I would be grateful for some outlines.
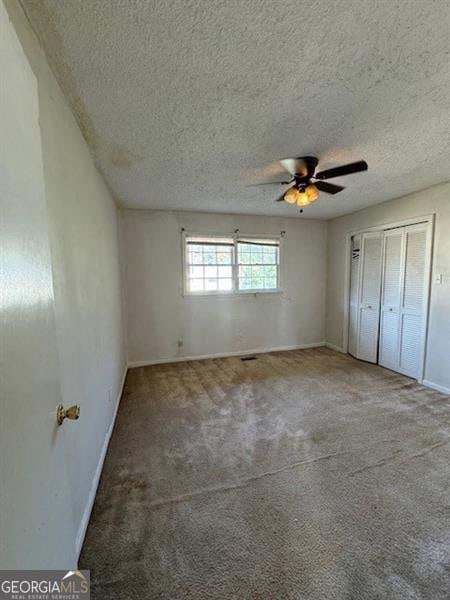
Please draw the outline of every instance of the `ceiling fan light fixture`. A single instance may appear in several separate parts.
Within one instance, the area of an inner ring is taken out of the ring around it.
[[[315,202],[319,197],[320,193],[318,189],[315,185],[311,184],[307,186],[305,191],[310,203]]]
[[[310,200],[306,191],[300,191],[298,192],[297,201],[297,205],[301,207],[303,207],[309,205],[311,201]]]
[[[360,172],[367,171],[368,167],[367,162],[362,160],[347,164],[342,165],[316,173],[316,168],[319,162],[316,156],[306,156],[305,157],[289,158],[280,160],[281,166],[293,177],[289,181],[269,182],[265,182],[256,185],[263,185],[275,183],[285,185],[293,185],[276,199],[276,202],[280,202],[285,201],[290,204],[304,207],[318,200],[322,192],[326,194],[334,195],[345,190],[343,186],[328,182],[328,180],[333,178]]]
[[[287,203],[292,204],[296,204],[299,193],[299,191],[297,188],[293,187],[288,190],[284,196],[284,199]]]

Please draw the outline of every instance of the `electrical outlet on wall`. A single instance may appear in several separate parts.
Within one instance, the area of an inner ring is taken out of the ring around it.
[[[109,403],[111,403],[112,399],[112,390],[110,387],[107,392],[108,402]]]

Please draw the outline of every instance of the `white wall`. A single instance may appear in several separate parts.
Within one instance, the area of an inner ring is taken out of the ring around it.
[[[122,228],[129,362],[142,363],[177,358],[304,345],[323,342],[325,326],[326,242],[326,223],[321,221],[182,212],[122,210]],[[236,228],[247,234],[279,234],[281,230],[287,231],[283,241],[281,261],[283,294],[275,294],[197,297],[182,295],[181,227],[193,233],[233,233]],[[177,346],[179,338],[185,343],[180,350]]]
[[[433,274],[443,274],[442,285],[432,282],[430,302],[429,328],[426,361],[425,379],[435,385],[450,390],[450,183],[446,183],[345,216],[328,222],[328,257],[326,338],[329,343],[342,348],[344,331],[345,261],[346,234],[368,227],[402,220],[436,212],[435,228],[435,239],[433,257]]]
[[[121,315],[118,245],[118,211],[102,179],[94,165],[89,150],[67,103],[47,63],[45,56],[17,2],[7,1],[5,5],[37,81],[39,98],[39,122],[41,134],[47,217],[54,291],[54,307],[60,370],[59,376],[63,402],[67,406],[76,403],[81,404],[81,416],[78,422],[65,425],[56,433],[64,436],[65,467],[71,491],[71,505],[63,507],[72,532],[66,544],[72,544],[72,555],[76,554],[76,541],[82,534],[91,487],[106,435],[111,423],[125,367],[124,337]],[[52,539],[59,533],[50,530],[43,533],[43,542],[49,546],[48,569],[55,565],[59,557],[51,558]],[[61,473],[49,473],[49,494],[55,493]],[[27,443],[29,452],[33,453],[33,440],[20,440],[21,421],[17,421],[17,443]],[[14,448],[10,448],[10,460],[14,460]],[[53,552],[58,553],[58,547],[55,543]],[[30,503],[34,499],[30,490]],[[27,176],[25,164],[23,176]]]

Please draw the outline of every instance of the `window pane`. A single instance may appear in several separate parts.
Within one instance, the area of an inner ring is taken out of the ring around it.
[[[251,267],[247,266],[241,266],[240,264],[239,269],[239,279],[252,276],[251,275]]]
[[[205,290],[208,291],[216,291],[218,288],[218,281],[216,278],[213,278],[209,279],[205,279]]]
[[[278,245],[269,245],[269,242],[263,242],[259,243],[256,241],[252,243],[238,242],[238,262],[239,266],[238,277],[239,289],[244,290],[259,290],[276,289],[278,285],[278,266],[279,249]]]
[[[217,264],[217,254],[215,250],[216,249],[211,249],[211,247],[205,247],[203,253],[203,258],[204,264]]]
[[[188,247],[189,251],[193,253],[198,253],[198,251],[201,255],[203,246],[201,245],[193,244],[189,244]]]
[[[257,276],[252,279],[253,287],[252,289],[264,289],[264,278],[261,276]]]
[[[277,272],[276,273],[277,269],[276,266],[265,266],[264,269],[264,274],[266,278],[276,278]]]
[[[190,236],[186,238],[186,268],[185,272],[187,292],[207,292],[224,291],[228,292],[233,290],[234,284],[232,267],[234,258],[234,239],[214,236]]]
[[[266,264],[275,264],[276,262],[276,252],[275,248],[271,249],[265,249],[264,251],[263,258],[263,262]]]
[[[252,287],[252,279],[249,277],[244,277],[239,279],[239,288],[242,290],[254,289]]]
[[[256,248],[252,250],[251,254],[251,258],[250,262],[253,264],[261,264],[263,261],[263,255],[261,251],[255,247]]]
[[[204,290],[203,281],[203,279],[190,279],[188,283],[188,290],[193,292],[202,291]]]
[[[219,290],[224,291],[231,291],[232,289],[232,280],[231,278],[229,279],[219,279],[218,282]]]
[[[241,247],[241,245],[239,245],[238,250],[238,260],[239,264],[248,263],[246,264],[250,263],[250,256],[251,254],[249,250]]]
[[[217,267],[215,266],[205,266],[204,269],[204,274],[205,278],[217,278]]]
[[[203,266],[191,266],[188,271],[190,279],[191,278],[203,278],[204,274],[203,270]]]
[[[202,252],[193,252],[188,254],[188,262],[192,264],[202,264],[203,262],[203,256]]]
[[[219,266],[218,269],[218,277],[221,278],[232,278],[232,267],[230,266]]]
[[[218,264],[224,264],[231,265],[232,263],[232,249],[230,248],[229,250],[225,251],[221,250],[217,252],[217,260]]]

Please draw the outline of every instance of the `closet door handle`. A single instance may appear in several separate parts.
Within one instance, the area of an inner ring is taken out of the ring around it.
[[[367,307],[368,309],[372,309],[372,305],[368,305]]]
[[[393,308],[389,308],[389,311],[392,312],[393,312]]]

